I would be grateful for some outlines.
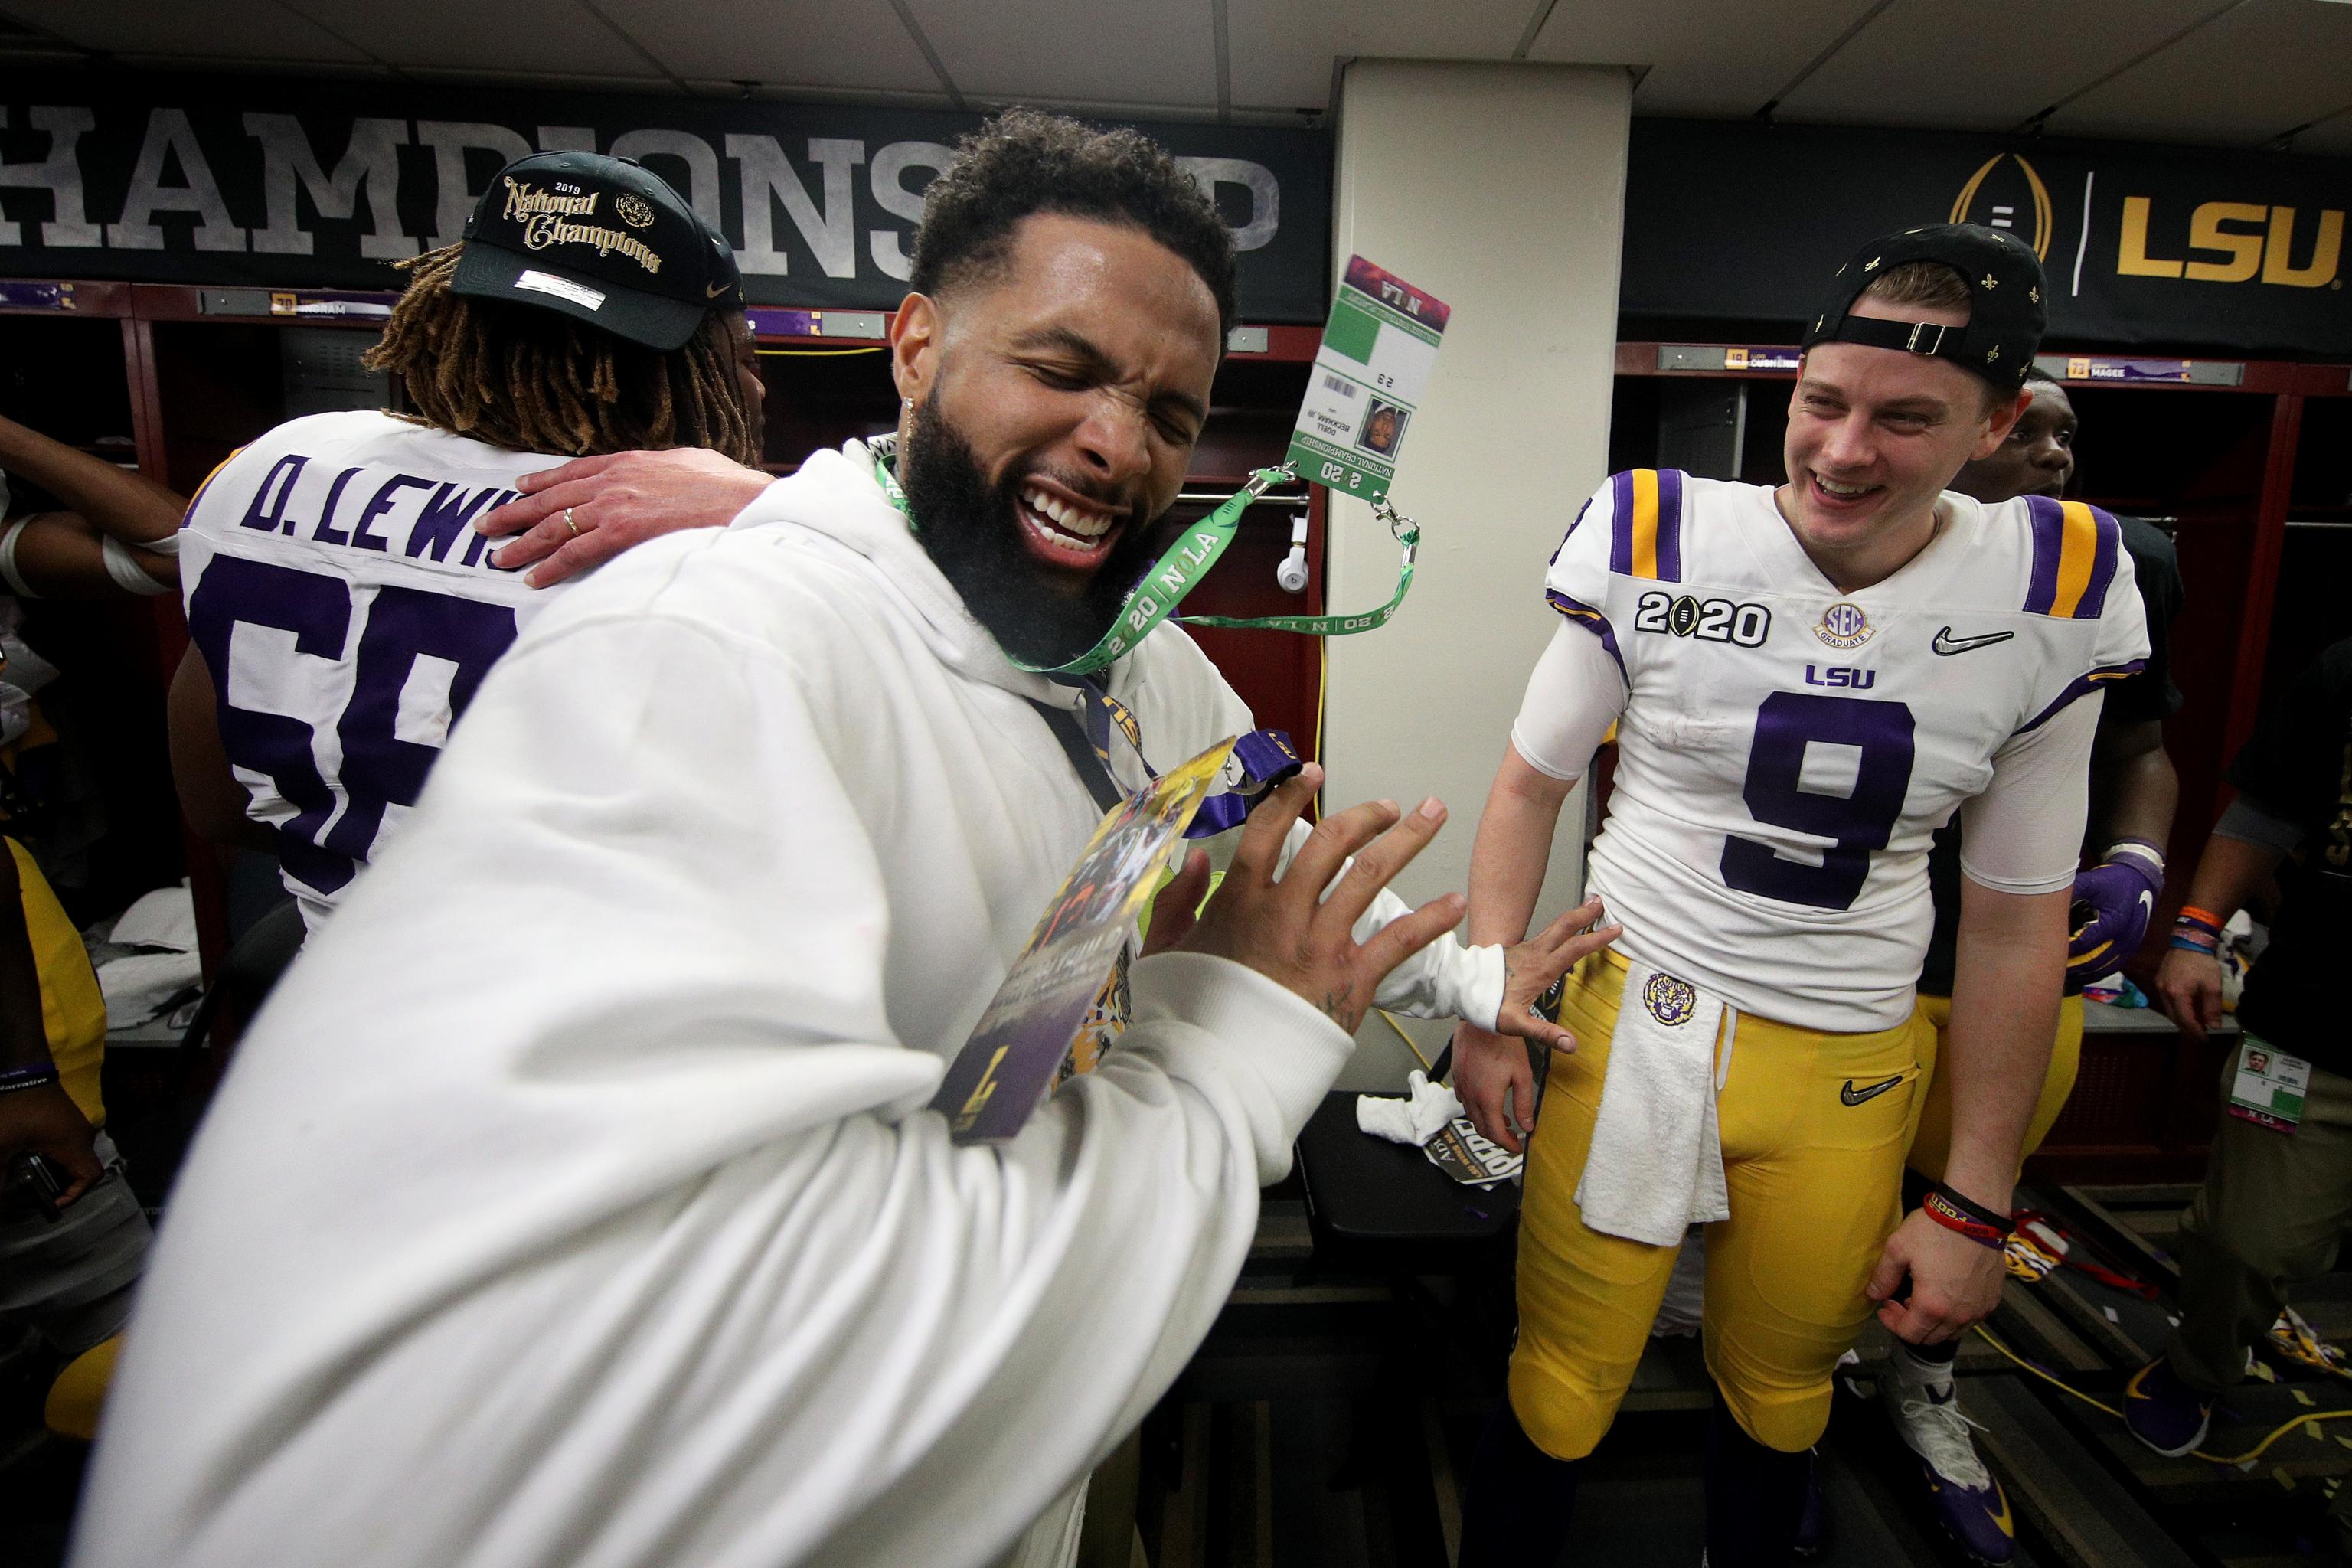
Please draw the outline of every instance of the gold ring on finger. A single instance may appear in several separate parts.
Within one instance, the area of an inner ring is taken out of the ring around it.
[[[573,508],[567,506],[562,514],[562,521],[572,538],[576,539],[581,535],[573,516]]]

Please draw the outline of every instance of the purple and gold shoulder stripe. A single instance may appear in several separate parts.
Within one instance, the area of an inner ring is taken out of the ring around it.
[[[1685,476],[1682,471],[1644,469],[1624,471],[1612,477],[1612,529],[1611,571],[1616,574],[1667,583],[1683,581],[1682,537]]]
[[[2112,516],[2084,502],[2035,496],[2027,498],[2032,563],[2024,611],[2055,618],[2095,620],[2102,615],[2121,548],[2119,525]]]

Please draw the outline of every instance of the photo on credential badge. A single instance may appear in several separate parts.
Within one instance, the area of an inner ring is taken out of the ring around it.
[[[1363,426],[1358,437],[1357,445],[1383,458],[1392,455],[1402,438],[1408,413],[1393,405],[1374,398],[1370,403]]]
[[[1146,903],[1159,889],[1161,871],[1215,783],[1235,742],[1229,737],[1160,777],[1108,814],[1053,898],[967,1042],[956,1055],[929,1108],[949,1117],[952,1139],[959,1143],[1009,1139],[1016,1134],[1048,1090]]]

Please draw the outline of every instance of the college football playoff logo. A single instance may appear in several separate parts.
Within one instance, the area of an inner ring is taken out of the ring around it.
[[[2040,259],[2047,261],[2054,226],[2052,198],[2038,172],[2021,156],[2005,153],[1990,157],[1968,180],[1951,207],[1949,223],[1974,223],[2007,232],[2030,244]],[[2001,166],[2013,163],[2013,171]]]
[[[634,194],[625,193],[616,197],[614,209],[624,220],[634,227],[644,228],[653,224],[656,215],[650,205]]]

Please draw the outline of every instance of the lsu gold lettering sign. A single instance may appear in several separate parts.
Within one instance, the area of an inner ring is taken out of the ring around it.
[[[2185,257],[2158,254],[2149,239],[2155,199],[2145,195],[2125,196],[2116,269],[2118,275],[2227,283],[2254,282],[2305,289],[2340,288],[2339,272],[2346,215],[2342,209],[2320,209],[2313,225],[2300,222],[2296,207],[2221,201],[2200,203],[2189,215]],[[2307,244],[2308,252],[2298,266],[2296,254]]]

